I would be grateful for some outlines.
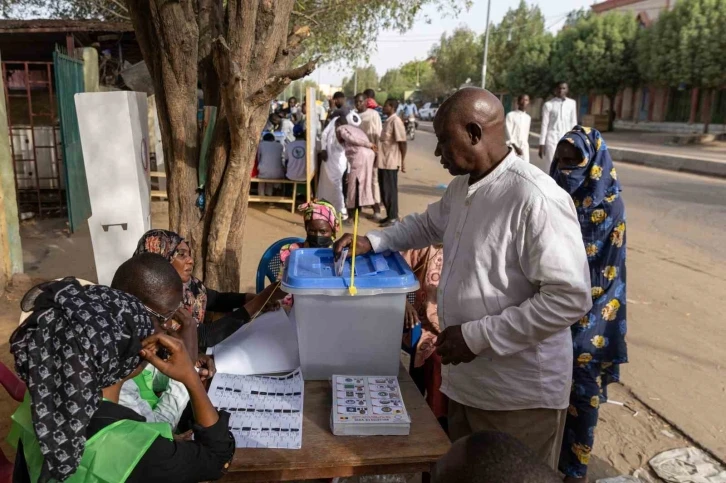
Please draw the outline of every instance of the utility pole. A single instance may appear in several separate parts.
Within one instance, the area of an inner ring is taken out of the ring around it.
[[[358,77],[357,73],[358,69],[359,68],[355,67],[354,74],[354,85],[353,94],[354,96],[357,95],[358,91]]]
[[[417,76],[417,80],[416,87],[419,88],[420,86],[420,62],[416,59]]]
[[[487,16],[486,20],[487,24],[486,28],[484,50],[483,56],[482,79],[482,88],[485,88],[486,82],[487,63],[488,51],[489,36],[490,30],[490,20],[491,0],[488,0],[487,12]]]

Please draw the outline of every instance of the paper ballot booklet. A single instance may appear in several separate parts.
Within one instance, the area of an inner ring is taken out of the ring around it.
[[[408,435],[410,431],[410,418],[405,408],[397,378],[388,376],[347,376],[333,375],[332,380],[332,394],[331,429],[334,435]]]

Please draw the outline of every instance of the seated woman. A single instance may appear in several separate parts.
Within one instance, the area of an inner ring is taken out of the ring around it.
[[[437,291],[443,265],[443,245],[435,245],[420,249],[412,249],[401,253],[416,275],[420,288],[415,293],[415,299],[413,304],[406,302],[405,321],[405,327],[409,329],[419,322],[422,326],[421,336],[417,344],[414,359],[411,364],[410,374],[422,394],[425,394],[427,403],[443,428],[447,430],[448,398],[440,389],[442,379],[441,370],[441,358],[435,350],[435,341],[441,331],[437,311]],[[403,342],[410,347],[411,332],[406,332],[403,337]]]
[[[221,293],[205,287],[202,281],[193,276],[194,261],[188,242],[178,234],[165,230],[156,229],[146,232],[139,242],[134,255],[150,252],[160,255],[167,259],[177,271],[183,282],[183,309],[176,314],[180,319],[191,317],[198,328],[198,343],[200,348],[205,349],[217,344],[231,335],[260,312],[268,302],[280,300],[286,294],[273,284],[257,295],[240,293]],[[215,322],[205,323],[205,315],[207,311],[229,313]]]
[[[120,291],[99,285],[83,287],[73,277],[33,287],[24,297],[21,304],[23,310],[32,313],[10,337],[10,349],[15,359],[15,369],[28,388],[26,398],[12,417],[13,425],[10,438],[17,446],[14,474],[14,482],[45,482],[51,480],[72,482],[95,481],[142,482],[194,482],[221,478],[234,453],[235,443],[228,429],[229,414],[215,410],[181,340],[162,334],[153,334],[157,314],[173,314],[181,301],[181,281],[173,279],[162,287],[148,288],[156,291],[155,302],[147,307],[137,298]],[[189,394],[195,417],[194,441],[174,442],[167,423],[146,423],[140,415],[118,404],[122,383],[140,373],[147,361],[171,378],[184,384]],[[157,356],[162,348],[168,353],[165,361]]]
[[[327,248],[332,247],[333,243],[340,228],[340,223],[335,209],[332,204],[325,200],[314,200],[298,206],[298,211],[302,212],[304,220],[304,224],[307,235],[304,243],[293,243],[282,247],[280,253],[280,258],[283,268],[291,252],[300,248]],[[279,276],[282,277],[282,269]]]

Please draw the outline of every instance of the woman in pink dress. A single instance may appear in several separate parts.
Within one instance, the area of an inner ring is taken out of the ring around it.
[[[372,179],[377,146],[371,143],[368,137],[360,127],[361,119],[357,113],[351,112],[344,118],[339,118],[336,133],[338,140],[344,148],[349,167],[347,182],[346,205],[347,210],[356,210],[366,206],[373,206],[375,203],[372,186]],[[354,219],[351,215],[349,220]]]

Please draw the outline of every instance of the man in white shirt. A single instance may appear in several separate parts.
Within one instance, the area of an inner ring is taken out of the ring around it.
[[[544,104],[542,111],[541,133],[539,149],[539,155],[540,159],[545,159],[548,163],[552,162],[557,145],[562,137],[574,127],[577,125],[577,107],[576,103],[573,99],[567,98],[568,90],[568,86],[566,82],[561,82],[557,84],[554,92],[555,96]]]
[[[494,95],[483,89],[467,88],[458,91],[441,106],[433,123],[438,142],[435,153],[454,178],[440,201],[430,204],[425,213],[409,215],[395,226],[357,238],[358,254],[419,248],[443,242],[444,264],[437,293],[438,313],[442,331],[435,344],[443,362],[441,390],[449,397],[449,428],[452,441],[480,430],[498,430],[512,435],[528,446],[551,467],[556,470],[571,387],[572,342],[570,326],[588,312],[592,305],[588,265],[573,200],[546,173],[519,158],[506,144],[503,107]],[[348,233],[335,243],[336,256],[353,241]]]
[[[284,136],[284,141],[285,143],[294,141],[295,139],[293,132],[294,128],[294,123],[289,119],[283,117],[278,113],[273,113],[269,118],[268,123],[264,129],[273,132],[281,132]]]
[[[517,98],[517,109],[508,113],[506,117],[506,124],[508,139],[508,143],[514,150],[517,155],[526,161],[530,163],[529,142],[529,134],[531,122],[531,117],[527,114],[526,109],[530,102],[529,95],[523,94]]]

